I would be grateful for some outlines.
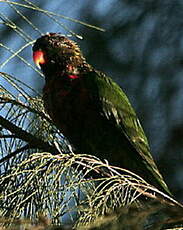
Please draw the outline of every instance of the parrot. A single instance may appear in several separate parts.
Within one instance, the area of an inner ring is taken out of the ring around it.
[[[45,109],[51,118],[54,124],[69,141],[73,147],[76,153],[88,154],[96,156],[103,160],[107,160],[111,165],[129,170],[142,178],[147,182],[166,194],[171,195],[169,190],[152,157],[148,141],[138,118],[134,110],[122,88],[103,72],[97,70],[87,62],[81,50],[76,42],[61,34],[52,32],[44,34],[36,40],[33,46],[33,59],[35,63],[41,70],[45,78],[45,84],[43,88],[43,100]]]

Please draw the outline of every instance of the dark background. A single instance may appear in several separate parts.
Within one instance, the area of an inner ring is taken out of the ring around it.
[[[183,10],[183,1],[175,0],[96,0],[81,0],[77,1],[73,0],[63,0],[57,1],[44,0],[40,1],[31,1],[43,8],[67,16],[72,17],[97,26],[104,28],[107,32],[101,32],[64,19],[57,19],[78,34],[82,35],[84,39],[80,40],[73,37],[80,45],[89,63],[109,75],[117,82],[118,82],[128,96],[140,119],[150,143],[151,149],[158,166],[172,192],[179,200],[183,201],[183,100]],[[43,83],[43,79],[26,65],[22,63],[19,59],[13,58],[0,70],[21,78],[34,87],[41,90]],[[19,7],[20,11],[43,32],[60,32],[67,35],[69,32],[65,30],[46,16],[37,11]],[[21,38],[16,32],[6,25],[0,25],[0,42],[6,45],[14,50],[18,50],[26,41]],[[21,28],[34,39],[40,36],[38,32],[25,22],[25,20],[6,4],[0,3],[1,12],[9,17],[17,26]],[[33,65],[31,58],[31,46],[20,52],[22,56]],[[6,49],[1,48],[0,53],[1,65],[10,55]],[[25,1],[16,1],[20,3],[27,4]]]

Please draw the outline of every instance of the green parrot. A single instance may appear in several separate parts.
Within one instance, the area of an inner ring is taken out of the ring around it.
[[[79,153],[94,155],[100,158],[108,161],[110,165],[116,166],[127,169],[143,178],[143,179],[163,192],[170,195],[169,190],[162,177],[151,155],[148,142],[138,118],[127,97],[120,87],[109,77],[103,73],[94,69],[91,65],[87,63],[80,49],[76,43],[66,37],[56,33],[49,33],[37,39],[33,47],[33,58],[35,63],[40,66],[45,77],[45,85],[43,89],[43,97],[45,108],[48,113],[57,127],[67,138],[73,146],[75,151]]]

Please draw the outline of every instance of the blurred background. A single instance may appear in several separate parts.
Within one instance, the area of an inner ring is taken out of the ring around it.
[[[26,45],[31,41],[38,38],[42,33],[51,32],[59,32],[65,34],[70,34],[73,32],[82,36],[82,40],[73,35],[71,38],[79,43],[88,62],[114,79],[122,88],[128,96],[138,115],[149,141],[152,154],[164,178],[172,192],[179,201],[183,201],[183,22],[182,18],[183,4],[181,0],[109,0],[69,0],[45,0],[35,1],[19,0],[13,2],[0,0],[0,71],[8,73],[20,79],[41,92],[44,83],[44,79],[40,74],[35,72],[32,56],[31,45]],[[62,15],[76,19],[105,29],[105,32],[99,31],[62,17]],[[47,10],[60,15],[48,15],[39,9]],[[15,52],[27,61],[27,64],[15,55],[11,55]],[[41,8],[35,8],[35,5]]]

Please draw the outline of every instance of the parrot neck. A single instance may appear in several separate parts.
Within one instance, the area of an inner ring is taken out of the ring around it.
[[[81,63],[79,64],[81,65],[73,65],[69,64],[69,63],[63,66],[56,67],[54,68],[53,66],[49,66],[49,68],[45,66],[43,66],[42,71],[45,77],[46,82],[47,82],[54,79],[57,80],[55,79],[65,78],[65,77],[71,80],[82,77],[85,73],[93,71],[93,70],[92,66],[85,62]]]

